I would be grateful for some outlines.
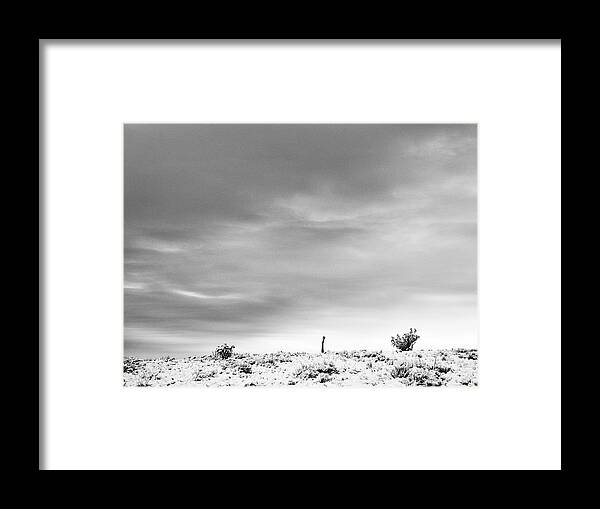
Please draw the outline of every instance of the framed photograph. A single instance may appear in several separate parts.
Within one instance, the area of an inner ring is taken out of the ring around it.
[[[561,40],[527,41],[311,41],[95,41],[41,40],[40,44],[42,168],[44,175],[44,320],[40,402],[40,469],[307,469],[561,469],[561,291]]]

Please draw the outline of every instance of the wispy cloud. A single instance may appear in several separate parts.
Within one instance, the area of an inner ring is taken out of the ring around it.
[[[245,298],[242,295],[238,294],[211,295],[198,292],[182,290],[178,289],[173,289],[172,292],[173,293],[187,297],[198,299],[221,300],[221,299],[228,300],[234,299],[235,300],[241,299]]]

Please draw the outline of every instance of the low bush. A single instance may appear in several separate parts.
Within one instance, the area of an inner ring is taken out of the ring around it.
[[[441,381],[437,372],[434,370],[427,369],[427,368],[416,367],[412,368],[410,374],[408,378],[414,385],[435,386],[441,385]]]
[[[137,373],[140,364],[139,360],[133,357],[127,357],[124,361],[124,373],[135,374]]]
[[[216,347],[214,354],[215,359],[221,359],[221,360],[230,358],[232,356],[234,347],[236,346],[232,346],[225,344],[223,344]]]
[[[392,336],[391,342],[394,347],[400,351],[410,351],[413,349],[414,343],[421,337],[416,334],[417,330],[412,328],[411,327],[410,332],[404,333],[401,337],[398,333],[395,338]]]
[[[238,369],[241,373],[250,374],[252,373],[252,367],[248,364],[243,364],[238,366]]]
[[[393,366],[391,373],[392,378],[405,378],[409,375],[412,365],[408,363],[401,363],[403,364]]]
[[[212,377],[216,375],[218,371],[214,370],[208,371],[204,371],[200,369],[195,372],[192,377],[194,381],[201,381]]]
[[[339,373],[338,369],[333,362],[329,361],[323,361],[307,364],[303,364],[296,369],[294,373],[295,376],[301,378],[305,378],[311,379],[319,377],[322,375],[330,375]]]
[[[451,367],[447,365],[440,364],[435,367],[436,371],[442,374],[445,374],[451,371]]]
[[[451,371],[450,367],[442,364],[438,365],[436,360],[433,364],[429,364],[419,359],[415,362],[404,362],[394,365],[390,373],[392,378],[397,378],[404,379],[405,383],[409,385],[437,386],[442,385],[442,375]]]
[[[136,384],[139,387],[148,387],[154,385],[154,382],[160,379],[159,375],[155,373],[144,371],[139,374]]]

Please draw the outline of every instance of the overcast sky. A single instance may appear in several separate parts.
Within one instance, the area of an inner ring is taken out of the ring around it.
[[[323,334],[329,349],[390,349],[390,336],[416,326],[421,337],[414,348],[477,347],[477,146],[475,125],[138,125],[125,126],[125,354],[151,357],[163,355],[185,356],[208,352],[222,342],[236,345],[236,351],[319,351]]]

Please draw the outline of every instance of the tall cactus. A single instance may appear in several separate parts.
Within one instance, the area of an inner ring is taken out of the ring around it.
[[[321,353],[324,353],[325,352],[324,348],[325,336],[323,336],[322,339],[321,349]]]

